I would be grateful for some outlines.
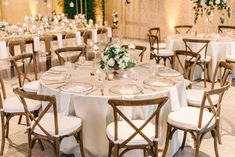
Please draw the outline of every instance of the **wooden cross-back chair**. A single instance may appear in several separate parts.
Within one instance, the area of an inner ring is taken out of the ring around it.
[[[147,48],[145,46],[135,45],[135,50],[138,50],[139,52],[139,56],[138,54],[139,58],[139,61],[142,62],[143,60],[144,52],[145,52]],[[122,45],[122,47],[126,48],[124,49],[129,49],[129,46],[127,45]]]
[[[208,47],[210,40],[194,39],[183,39],[183,41],[185,45],[185,50],[197,53],[201,55],[200,58],[200,59],[197,63],[197,65],[199,65],[204,73],[204,87],[206,87],[206,81],[209,80],[210,80],[209,73],[209,66],[211,61],[211,57],[207,55]],[[194,46],[199,47],[201,47],[196,50],[193,49]]]
[[[58,115],[56,100],[55,96],[39,95],[37,93],[27,92],[23,91],[25,90],[18,88],[13,89],[13,90],[19,98],[23,105],[26,117],[27,128],[28,134],[28,143],[29,145],[28,156],[31,157],[32,153],[32,150],[36,141],[39,140],[43,140],[47,141],[53,145],[55,150],[55,155],[56,157],[60,157],[60,143],[64,137],[74,136],[78,143],[80,143],[80,149],[82,157],[85,157],[83,148],[82,135],[82,122],[80,118],[71,116],[66,116]],[[34,118],[34,117],[28,109],[28,104],[25,99],[35,100],[34,101],[46,102],[48,103],[46,107],[40,112],[38,118]],[[51,108],[52,112],[48,112]]]
[[[235,34],[235,26],[229,26],[223,25],[219,25],[218,28],[218,33],[224,33],[225,30],[229,30],[234,32]]]
[[[195,68],[195,67],[197,63],[200,58],[200,55],[197,53],[189,51],[181,50],[176,50],[175,53],[174,57],[173,62],[174,69],[177,69],[177,65],[179,65],[181,71],[182,71],[184,79],[188,80],[190,83],[187,84],[188,88],[191,88],[192,84],[191,83],[192,81]],[[190,61],[185,61],[188,60]]]
[[[174,27],[175,31],[176,34],[180,34],[185,33],[187,34],[188,32],[189,34],[192,28],[192,25],[178,25]]]
[[[62,53],[65,54],[67,54],[71,52],[75,52],[79,53],[75,56],[72,56],[71,61],[71,63],[74,63],[78,61],[80,56],[84,55],[85,51],[85,47],[83,46],[78,46],[74,47],[71,47],[59,48],[55,50],[55,54],[58,56],[59,64],[62,65],[64,64],[66,60],[62,55]],[[70,55],[69,57],[71,57]]]
[[[24,115],[24,109],[21,103],[18,98],[19,97],[13,96],[15,97],[7,97],[4,83],[2,74],[0,74],[0,83],[1,87],[0,98],[0,105],[1,123],[1,149],[0,156],[2,156],[4,152],[5,142],[5,138],[7,138],[9,137],[10,125],[10,120],[15,116],[20,116]],[[37,103],[29,100],[27,100],[27,103],[29,103],[29,106],[28,110],[35,116],[33,117],[37,117],[37,116],[41,107],[41,103]]]
[[[155,28],[151,28],[148,30],[149,34],[149,35],[153,35],[157,36],[159,41],[161,41],[161,37],[160,28],[158,27],[153,27]]]
[[[154,58],[156,62],[157,63],[159,64],[162,59],[163,61],[165,66],[166,66],[166,62],[168,59],[171,65],[172,67],[173,65],[173,60],[174,52],[170,50],[166,49],[160,49],[159,42],[159,40],[157,36],[155,35],[149,35],[150,51],[150,59],[153,59]],[[156,45],[158,46],[155,46]]]
[[[127,152],[134,149],[144,149],[144,155],[147,151],[151,156],[156,157],[158,156],[158,139],[159,139],[158,135],[159,117],[161,109],[168,99],[167,97],[163,97],[159,98],[142,100],[118,100],[110,99],[108,102],[113,109],[114,117],[114,122],[107,126],[107,137],[109,141],[109,150],[108,157],[111,157],[112,153],[112,149],[114,148],[113,157],[121,157]],[[133,107],[150,106],[154,104],[155,110],[154,108],[153,113],[146,118],[146,120],[132,120],[128,119],[126,115],[118,107]],[[124,136],[121,128],[126,128]],[[122,121],[118,120],[118,116],[124,120]],[[123,148],[125,149],[119,153],[119,150]],[[154,124],[150,122],[154,119]],[[129,126],[132,130],[127,129]],[[146,128],[149,132],[144,131]],[[139,135],[141,137],[134,138]]]
[[[232,70],[233,68],[231,64],[227,63],[224,61],[218,61],[214,72],[211,86],[211,90],[215,89],[216,87],[215,85],[217,81],[217,77],[219,80],[219,87],[224,87],[229,80],[229,76],[232,74]],[[187,97],[188,105],[194,107],[200,108],[201,106],[201,101],[203,96],[204,90],[196,89],[189,89],[191,90],[187,90]],[[211,98],[214,106],[217,107],[219,102],[219,98],[216,96],[212,96]],[[205,103],[205,108],[206,108],[211,112],[210,106],[208,102]],[[218,136],[219,144],[223,143],[222,142],[220,133],[218,130]],[[220,122],[218,122],[218,128],[220,128]]]
[[[173,112],[168,115],[167,129],[167,133],[165,146],[162,157],[165,157],[167,152],[168,146],[171,139],[176,130],[180,130],[184,131],[184,136],[182,144],[181,149],[183,149],[186,141],[187,133],[191,134],[194,140],[195,152],[195,157],[199,157],[199,150],[201,142],[203,138],[207,133],[211,132],[212,135],[214,139],[214,145],[215,153],[216,157],[219,157],[217,143],[217,139],[219,132],[219,126],[220,115],[222,100],[224,93],[228,90],[231,85],[231,82],[226,82],[225,86],[207,91],[204,92],[203,97],[200,108],[190,107],[185,107],[180,109],[180,110]],[[213,95],[214,96],[218,96],[219,98],[217,107],[214,106],[212,100]],[[211,112],[207,111],[205,105],[206,107],[206,103],[209,103],[210,108]]]
[[[7,43],[7,44],[9,48],[9,52],[11,56],[15,56],[16,55],[15,50],[15,49],[18,45],[20,49],[20,54],[22,54],[26,52],[26,39],[24,38],[16,38],[9,40]],[[11,75],[12,75],[16,74],[14,72],[14,68],[12,64],[11,65],[10,69],[11,71]]]
[[[41,36],[40,39],[41,42],[44,42],[45,48],[45,52],[42,52],[42,56],[41,54],[42,57],[46,57],[46,68],[48,71],[51,67],[52,65],[51,61],[52,63],[52,56],[51,47],[51,43],[53,39],[54,38],[50,35],[44,35],[46,36]]]
[[[24,53],[26,54],[22,54],[12,57],[10,61],[15,68],[18,75],[19,86],[22,87],[25,85],[26,81],[30,82],[33,81],[28,75],[29,75],[28,70],[25,69],[33,69],[34,76],[34,80],[38,80],[37,71],[35,64],[35,57],[33,53]],[[20,67],[19,63],[22,63],[22,67]],[[26,60],[28,63],[29,64],[25,64]]]

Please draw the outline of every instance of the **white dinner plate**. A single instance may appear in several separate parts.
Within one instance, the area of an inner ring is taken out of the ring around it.
[[[73,82],[75,83],[71,83],[67,85],[61,87],[61,90],[66,92],[79,93],[88,91],[92,89],[93,89],[93,85],[92,85],[88,83],[78,82]]]
[[[122,84],[124,85],[120,85],[112,86],[109,90],[109,91],[115,94],[124,95],[133,95],[142,93],[142,89],[138,86],[134,84]]]
[[[146,80],[145,79],[144,84],[151,86],[160,87],[169,87],[174,85],[175,83],[173,81],[163,78],[151,78]]]

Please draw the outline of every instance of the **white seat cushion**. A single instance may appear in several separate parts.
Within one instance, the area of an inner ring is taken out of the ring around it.
[[[206,62],[207,63],[211,61],[211,56],[206,56],[206,58],[203,57],[205,56],[201,56],[200,60],[198,61],[202,62]],[[188,60],[192,58],[193,57],[188,56],[186,59]],[[195,60],[195,58],[194,58],[190,61],[194,62]]]
[[[198,122],[199,118],[200,108],[190,107],[184,107],[179,110],[174,112],[171,112],[168,116],[168,123],[172,125],[180,128],[187,129],[198,130]],[[205,110],[204,110],[203,114],[202,123],[202,128],[205,127],[210,120],[213,116],[213,114]],[[209,127],[210,127],[215,124],[216,121],[214,117],[213,120],[210,122]]]
[[[166,47],[166,43],[159,43],[159,49],[165,49]],[[157,43],[156,42],[153,46],[156,50],[158,47],[157,48]]]
[[[189,80],[188,79],[184,79],[185,85],[187,87],[193,83]]]
[[[3,102],[3,106],[4,112],[9,113],[21,113],[25,112],[24,109],[22,102],[20,101],[18,97],[12,97],[5,99]],[[41,102],[27,99],[25,99],[28,107],[29,112],[30,111],[34,111],[38,110],[41,106]]]
[[[168,57],[173,56],[174,56],[174,52],[170,50],[164,49],[159,49],[159,51],[155,50],[154,49],[154,54],[158,56],[166,57],[170,56]]]
[[[235,62],[235,56],[229,55],[225,58],[230,61]]]
[[[126,121],[119,121],[118,124],[118,142],[121,143],[131,136],[135,131]],[[153,140],[155,135],[155,127],[152,123],[148,123],[142,131],[150,140]],[[147,144],[146,140],[140,135],[138,134],[126,145],[136,145]],[[107,137],[114,142],[114,122],[108,125],[106,131]],[[132,120],[132,123],[138,128],[143,124],[144,124],[145,121],[141,120]]]
[[[204,94],[204,90],[194,89],[190,89],[186,91],[186,94],[188,103],[198,106],[201,106],[202,101]],[[217,95],[213,95],[209,97],[211,98],[213,104],[216,105],[218,102],[219,97]],[[209,101],[208,103],[207,99],[205,105],[208,106],[209,106]]]
[[[67,135],[73,132],[79,128],[81,127],[82,123],[81,119],[77,117],[71,116],[65,116],[61,114],[58,114],[58,120],[59,132],[59,136]],[[55,136],[55,131],[54,118],[54,114],[52,113],[46,113],[40,121],[39,123],[50,135]],[[34,131],[36,133],[40,135],[44,135],[45,137],[45,133],[37,126]]]
[[[39,87],[39,81],[37,80],[35,81],[33,81],[26,84],[22,87],[25,91],[30,92],[37,92]]]

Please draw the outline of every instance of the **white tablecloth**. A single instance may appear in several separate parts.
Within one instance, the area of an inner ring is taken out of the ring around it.
[[[166,41],[167,45],[167,48],[171,50],[185,50],[185,45],[182,39],[184,38],[201,39],[205,39],[210,40],[210,42],[208,46],[208,52],[207,54],[212,57],[211,58],[210,77],[212,78],[216,65],[217,61],[224,60],[225,60],[228,55],[230,55],[235,56],[235,37],[234,39],[227,37],[221,37],[217,36],[213,37],[193,37],[189,35],[188,36],[180,35],[173,35],[175,36],[171,36],[167,37]],[[197,77],[201,74],[201,71],[197,71],[200,69],[196,69],[196,73]],[[235,79],[235,70],[234,68],[233,76]]]
[[[111,115],[112,111],[111,107],[107,104],[108,98],[128,98],[132,99],[153,98],[164,96],[169,96],[169,100],[162,109],[160,121],[160,148],[163,148],[166,135],[167,117],[170,112],[177,110],[181,107],[186,105],[186,98],[185,94],[186,92],[184,82],[181,76],[179,77],[168,77],[176,83],[173,87],[159,87],[152,89],[147,89],[142,81],[150,77],[149,69],[143,66],[139,66],[134,69],[138,72],[138,78],[137,83],[139,87],[143,88],[143,94],[139,94],[132,96],[125,97],[123,96],[112,94],[108,89],[114,85],[125,83],[134,83],[129,79],[122,79],[111,81],[105,80],[104,85],[104,96],[102,96],[100,90],[95,91],[90,94],[85,93],[75,94],[63,92],[58,89],[56,84],[50,85],[41,80],[41,84],[40,93],[52,95],[56,95],[60,112],[66,115],[70,114],[74,114],[82,119],[83,123],[83,137],[84,145],[86,156],[91,157],[106,157],[108,152],[108,141],[106,137],[106,126],[113,120]],[[99,85],[98,77],[94,76],[90,76],[91,67],[87,66],[81,66],[76,70],[72,70],[72,79],[70,80],[89,83],[95,86]],[[172,139],[172,142],[168,151],[168,155],[169,157],[176,153],[180,146],[182,139],[182,134],[179,132],[177,132]],[[62,142],[61,151],[64,151],[66,153],[70,153],[75,151],[74,146],[78,151],[79,147],[76,147],[75,140],[70,137]],[[131,157],[129,156],[135,157],[142,156],[142,153],[138,153],[138,151],[134,151],[127,154],[126,156]],[[149,112],[148,109],[143,109],[134,114],[144,115]]]

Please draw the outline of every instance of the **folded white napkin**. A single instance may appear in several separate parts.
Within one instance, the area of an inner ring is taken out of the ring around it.
[[[76,37],[77,45],[82,45],[81,32],[79,31],[77,32],[76,33]]]
[[[63,46],[62,34],[57,34],[57,36],[58,48],[62,48]]]
[[[38,37],[34,37],[33,40],[34,47],[34,51],[39,52],[40,50],[40,38]]]
[[[97,43],[98,39],[97,38],[97,29],[93,29],[92,32],[92,41],[95,43]]]
[[[3,58],[8,58],[9,57],[9,53],[7,49],[6,42],[4,41],[0,41],[0,57]]]
[[[107,27],[107,36],[108,38],[112,38],[112,31],[111,27]]]

